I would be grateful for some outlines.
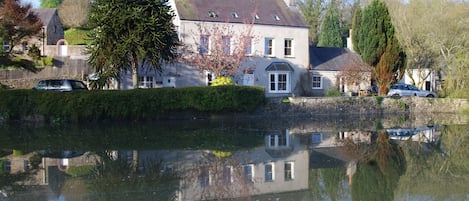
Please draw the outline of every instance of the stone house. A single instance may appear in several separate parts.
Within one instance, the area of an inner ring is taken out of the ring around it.
[[[176,14],[174,21],[181,41],[186,47],[196,50],[199,44],[208,44],[213,40],[207,33],[206,37],[196,30],[200,27],[220,27],[229,26],[234,33],[241,33],[247,26],[246,21],[253,20],[252,29],[252,36],[256,38],[251,41],[247,54],[247,59],[240,67],[240,71],[231,79],[239,85],[253,85],[266,87],[266,96],[290,96],[294,94],[298,95],[303,94],[299,87],[302,75],[307,73],[309,62],[309,55],[308,38],[309,26],[305,21],[300,12],[295,1],[271,0],[243,0],[237,1],[215,0],[170,0],[169,2]],[[163,67],[163,72],[158,72],[148,69],[140,69],[139,86],[143,88],[162,87],[207,86],[214,78],[212,72],[203,72],[185,63],[177,63]],[[131,72],[123,73],[121,81],[117,87],[121,89],[131,89]],[[228,35],[227,47],[235,48],[238,38],[232,38]]]
[[[371,69],[363,62],[358,54],[353,52],[347,48],[317,47],[310,47],[310,55],[311,69],[309,70],[309,74],[311,82],[311,87],[312,91],[310,95],[315,96],[324,96],[329,89],[336,88],[341,92],[351,95],[356,94],[362,90],[364,90],[371,85]],[[347,83],[344,78],[344,73],[348,67],[358,67],[360,66],[364,67],[364,71],[360,72],[360,79],[355,79],[356,83]]]
[[[58,43],[64,39],[64,30],[62,24],[58,15],[57,9],[53,8],[49,8],[45,9],[34,9],[30,10],[39,17],[43,25],[41,31],[38,35],[24,40],[19,48],[18,46],[14,49],[27,53],[29,47],[33,45],[33,44],[40,49],[42,57],[43,56],[55,55],[59,53],[52,52],[54,49],[58,50],[57,48],[53,48],[59,45]]]

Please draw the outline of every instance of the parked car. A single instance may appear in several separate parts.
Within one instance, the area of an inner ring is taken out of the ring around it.
[[[33,87],[33,90],[42,91],[79,91],[88,90],[87,86],[81,81],[77,80],[65,79],[50,79],[48,80],[43,80],[39,81],[35,87]]]
[[[423,90],[418,89],[416,86],[407,84],[396,84],[392,85],[388,93],[387,92],[387,96],[399,97],[402,96],[410,96],[429,97],[437,97],[437,94],[431,91]]]
[[[366,95],[371,96],[377,96],[379,91],[378,92],[378,87],[376,85],[373,85],[369,86],[366,90]]]

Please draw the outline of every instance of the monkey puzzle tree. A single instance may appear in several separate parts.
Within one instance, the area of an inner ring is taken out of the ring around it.
[[[168,4],[168,0],[134,0],[130,1],[124,0],[95,0],[91,4],[89,24],[94,30],[90,32],[89,36],[92,41],[91,45],[86,48],[90,55],[89,62],[90,66],[94,67],[99,77],[105,75],[109,78],[119,79],[118,74],[123,70],[130,70],[132,74],[133,89],[138,87],[138,70],[147,67],[161,70],[162,64],[172,62],[178,57],[177,48],[179,44],[177,33],[172,20],[174,16],[174,12]]]

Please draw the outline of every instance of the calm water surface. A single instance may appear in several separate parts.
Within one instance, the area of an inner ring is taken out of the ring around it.
[[[258,201],[346,200],[469,200],[469,126],[463,117],[423,118],[416,120],[409,116],[383,117],[338,117],[292,118],[278,119],[273,117],[247,119],[230,117],[207,120],[171,121],[142,123],[85,125],[71,125],[60,123],[44,126],[21,124],[0,125],[0,201],[28,200],[41,201],[126,200],[254,200]]]

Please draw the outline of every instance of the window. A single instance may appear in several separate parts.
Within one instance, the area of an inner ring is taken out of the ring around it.
[[[292,43],[293,45],[293,40],[291,39],[285,39],[284,44],[284,55],[287,56],[293,56],[293,51],[292,53],[293,48]]]
[[[273,56],[273,39],[271,38],[265,38],[265,50],[264,54],[267,56]]]
[[[290,88],[288,80],[289,80],[290,74],[289,72],[271,72],[270,75],[270,84],[269,91],[272,92],[276,92],[283,93],[288,92],[290,91],[289,87]]]
[[[217,13],[213,11],[208,11],[208,16],[212,18],[214,18],[218,17]]]
[[[10,50],[10,46],[8,42],[7,41],[3,41],[3,50],[4,52],[8,52]]]
[[[238,13],[233,11],[232,13],[231,13],[233,18],[239,18],[238,14],[236,14]]]
[[[223,176],[223,180],[224,184],[228,184],[232,183],[233,179],[232,178],[232,167],[230,166],[225,166],[223,169],[223,173],[222,171]]]
[[[265,180],[266,182],[273,181],[274,179],[274,164],[272,163],[269,163],[265,164]]]
[[[294,172],[293,170],[294,166],[294,162],[286,162],[284,166],[284,173],[285,181],[289,181],[294,179]]]
[[[276,21],[280,21],[280,19],[278,15],[273,15],[274,20]]]
[[[205,75],[206,83],[207,86],[211,86],[212,82],[215,78],[214,74],[208,71],[205,71]]]
[[[252,45],[253,40],[252,37],[248,37],[250,38],[245,38],[246,42],[246,50],[245,54],[248,55],[252,55],[252,51],[253,43]]]
[[[244,176],[246,180],[246,181],[250,181],[253,182],[254,180],[254,172],[253,165],[251,164],[247,165],[244,165],[243,168]]]
[[[153,77],[151,76],[139,76],[139,81],[138,79],[139,87],[140,88],[153,88]]]
[[[288,137],[286,133],[277,133],[279,134],[275,134],[269,135],[270,140],[270,147],[284,147],[288,145],[287,138]]]
[[[231,53],[231,48],[230,44],[231,40],[230,42],[231,38],[228,36],[222,36],[222,40],[223,44],[222,43],[223,47],[222,45],[223,50],[223,54],[228,55]]]
[[[209,50],[209,36],[207,35],[201,35],[200,38],[199,53],[208,54]]]
[[[317,144],[321,143],[323,138],[322,139],[322,134],[320,133],[312,133],[312,142],[313,144]]]
[[[322,77],[319,75],[313,75],[312,80],[312,88],[315,89],[322,89]]]
[[[243,77],[243,85],[248,86],[253,86],[254,84],[254,74],[244,74]]]
[[[22,50],[23,52],[27,52],[28,50],[28,42],[24,41],[26,42],[22,42]]]
[[[199,176],[199,183],[201,187],[205,187],[209,186],[210,182],[209,168],[205,167],[201,169]]]

